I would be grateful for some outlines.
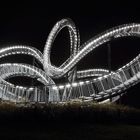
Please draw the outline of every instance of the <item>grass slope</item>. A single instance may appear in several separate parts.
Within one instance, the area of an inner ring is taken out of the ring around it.
[[[73,139],[77,140],[78,139],[85,140],[89,139],[100,140],[104,139],[105,140],[132,140],[132,139],[136,140],[140,140],[140,110],[138,109],[132,108],[125,106],[113,104],[101,104],[103,105],[92,103],[86,103],[70,102],[66,104],[50,104],[42,105],[38,104],[30,106],[21,106],[9,103],[0,103],[0,118],[1,122],[0,127],[0,138],[7,139],[30,139],[28,140],[35,139],[39,140],[42,139],[48,139],[55,140],[53,139],[69,140]]]

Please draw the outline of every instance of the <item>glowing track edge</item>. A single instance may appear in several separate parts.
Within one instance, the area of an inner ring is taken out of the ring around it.
[[[117,38],[127,36],[140,36],[140,24],[133,23],[129,24],[121,25],[110,29],[92,38],[88,41],[81,45],[80,44],[80,36],[78,31],[74,23],[71,19],[62,19],[55,24],[50,33],[47,40],[45,45],[43,55],[40,51],[33,47],[27,46],[11,46],[0,49],[0,59],[6,57],[10,55],[29,55],[36,59],[39,63],[43,66],[44,70],[40,68],[27,64],[19,63],[8,63],[0,64],[0,98],[3,100],[8,100],[14,102],[64,102],[72,100],[87,101],[93,101],[102,102],[110,100],[113,101],[117,100],[119,98],[119,94],[121,94],[126,90],[140,81],[140,54],[136,57],[130,62],[115,71],[111,71],[103,69],[92,69],[77,71],[76,67],[79,61],[85,57],[89,53],[101,45],[107,42],[112,40],[112,38]],[[56,37],[61,30],[67,26],[69,32],[70,38],[70,55],[68,59],[62,64],[58,67],[52,64],[50,60],[51,49]],[[27,87],[23,86],[15,85],[7,81],[10,77],[14,77],[17,76],[26,76],[31,78],[35,78],[45,86],[39,87],[40,86]],[[54,80],[60,78],[66,78],[68,82],[60,84],[54,82]]]

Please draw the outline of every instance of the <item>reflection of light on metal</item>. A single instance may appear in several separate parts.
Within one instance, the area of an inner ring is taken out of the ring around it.
[[[53,90],[57,90],[57,86],[53,86],[52,88]]]
[[[59,89],[63,89],[64,87],[65,86],[61,85],[60,84]]]
[[[29,88],[30,91],[34,90],[34,88],[30,87],[32,88]]]
[[[76,83],[72,83],[72,86],[75,87],[79,84]]]
[[[85,83],[82,81],[78,83],[81,85],[83,85]]]
[[[67,89],[68,88],[72,86],[69,84],[66,85]]]
[[[87,83],[91,82],[87,80],[88,81],[84,81]]]

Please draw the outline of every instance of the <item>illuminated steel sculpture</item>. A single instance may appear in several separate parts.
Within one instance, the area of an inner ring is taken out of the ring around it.
[[[102,44],[108,42],[113,38],[117,38],[127,36],[140,36],[140,24],[134,24],[136,23],[122,25],[108,30],[92,38],[88,41],[82,45],[80,45],[80,38],[79,33],[76,29],[75,25],[71,19],[62,19],[61,21],[57,22],[51,31],[46,42],[43,54],[35,48],[27,46],[13,46],[0,49],[0,58],[5,57],[9,55],[22,54],[30,55],[34,57],[39,63],[43,65],[44,71],[37,67],[25,64],[17,63],[10,63],[0,64],[0,98],[3,100],[9,100],[15,102],[25,102],[23,101],[32,102],[63,102],[75,99],[79,99],[83,101],[88,101],[93,100],[101,102],[101,101],[105,101],[108,99],[113,99],[113,97],[118,97],[119,93],[121,93],[130,87],[136,84],[140,81],[140,54],[130,62],[121,68],[115,71],[109,72],[108,70],[100,69],[92,69],[80,71],[77,71],[76,68],[77,63],[89,53]],[[70,36],[70,51],[71,55],[63,64],[58,67],[55,66],[51,63],[50,58],[51,48],[55,39],[57,35],[64,27],[68,28]],[[42,89],[38,87],[30,87],[17,86],[5,80],[9,78],[15,76],[28,76],[32,78],[35,78],[41,82],[45,87]],[[68,81],[69,82],[61,84],[56,84],[53,79],[63,78],[61,77],[67,77]]]

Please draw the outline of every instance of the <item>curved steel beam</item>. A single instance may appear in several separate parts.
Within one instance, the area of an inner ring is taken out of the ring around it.
[[[70,58],[64,62],[64,65],[62,65],[59,67],[57,67],[51,64],[50,58],[50,54],[51,48],[55,38],[60,30],[64,27],[66,26],[70,27],[70,28],[75,36],[75,38],[77,38],[76,29],[71,20],[67,19],[63,19],[57,23],[56,24],[53,28],[48,37],[44,50],[43,58],[44,60],[44,68],[47,74],[52,77],[55,78],[59,78],[63,76],[71,69],[83,58],[89,53],[95,49],[96,48],[105,43],[113,38],[116,38],[126,36],[140,36],[140,24],[135,24],[135,23],[118,26],[114,28],[112,28],[96,36],[85,43],[79,48],[83,48],[80,50],[76,51],[76,45],[75,46],[74,49],[72,56],[70,56]],[[72,41],[76,43],[77,45],[77,41],[76,39]]]
[[[42,65],[43,63],[43,56],[41,52],[37,49],[33,47],[20,45],[15,45],[17,46],[11,46],[0,49],[0,58],[2,58],[10,55],[23,54],[29,55],[35,57]]]
[[[37,67],[26,64],[12,63],[4,63],[6,64],[1,64],[0,67],[0,76],[2,79],[6,79],[10,76],[28,76],[32,78],[36,78],[38,79],[39,77],[40,81],[41,82],[45,85],[53,85],[55,84],[52,79],[48,76],[47,76],[45,72],[38,68]]]
[[[17,86],[6,81],[5,80],[5,79],[10,77],[11,76],[28,76],[32,78],[36,77],[36,78],[46,86],[48,86],[49,92],[49,101],[59,101],[58,92],[58,91],[53,89],[52,86],[55,86],[55,84],[53,80],[48,76],[47,76],[45,72],[38,68],[30,65],[24,64],[12,63],[14,64],[8,63],[4,64],[1,64],[0,67],[0,87],[2,91],[2,93],[4,92],[9,93],[6,95],[11,96],[14,98],[16,98],[17,95],[16,95],[18,91],[24,92],[24,91],[28,90],[28,87],[18,86]],[[7,87],[6,90],[4,85],[8,86]],[[4,98],[7,99],[7,96]],[[13,101],[15,100],[11,98]]]
[[[77,53],[79,49],[80,43],[79,32],[77,32],[74,22],[70,19],[62,19],[62,20],[56,23],[52,29],[50,33],[46,42],[45,48],[44,49],[44,53],[43,57],[44,61],[44,68],[46,73],[50,76],[55,77],[55,76],[60,74],[62,71],[62,67],[67,66],[67,62],[68,64],[69,62]],[[53,43],[57,35],[64,27],[67,27],[69,31],[70,35],[70,49],[71,54],[70,58],[63,63],[60,67],[61,68],[54,67],[56,66],[51,65],[50,57],[51,49]]]
[[[17,91],[23,89],[5,81],[5,79],[11,76],[27,76],[39,78],[40,81],[45,85],[49,86],[49,101],[60,101],[60,100],[57,88],[54,82],[50,77],[55,78],[59,78],[63,76],[69,72],[72,68],[76,66],[79,61],[96,48],[105,43],[113,38],[128,36],[140,36],[140,24],[134,24],[136,23],[122,25],[108,30],[96,36],[80,46],[80,38],[79,33],[76,29],[75,25],[71,19],[63,19],[56,23],[49,35],[45,46],[43,56],[40,51],[32,47],[24,46],[13,46],[0,49],[0,58],[10,55],[19,54],[25,54],[30,55],[34,57],[44,66],[45,72],[40,69],[30,65],[25,64],[9,63],[0,65],[0,92],[6,91],[9,95],[13,97],[13,99],[19,95],[14,96]],[[131,86],[131,84],[135,84],[140,81],[140,71],[139,56],[138,56],[127,64],[114,72],[109,73],[107,70],[98,69],[94,69],[79,71],[77,71],[77,78],[83,78],[95,76],[100,77],[91,82],[102,82],[97,86],[101,85],[98,95],[94,95],[96,100],[100,99],[109,98],[110,94],[115,95],[122,90],[124,90]],[[70,36],[70,56],[63,64],[58,67],[52,65],[50,60],[51,48],[54,41],[57,35],[64,27],[68,28]],[[84,86],[84,84],[90,84],[87,82],[80,81],[78,84],[74,83],[68,84],[64,90],[65,94],[67,90],[72,84],[72,87],[80,86]],[[115,82],[110,89],[104,86],[109,83],[109,79],[120,81],[115,86]],[[137,63],[135,64],[138,65],[136,71],[133,67],[133,63]],[[71,89],[70,91],[69,98],[72,91]],[[7,99],[6,95],[4,98]],[[93,97],[88,97],[91,99]],[[124,73],[128,73],[128,75]],[[129,71],[126,70],[129,69]]]

